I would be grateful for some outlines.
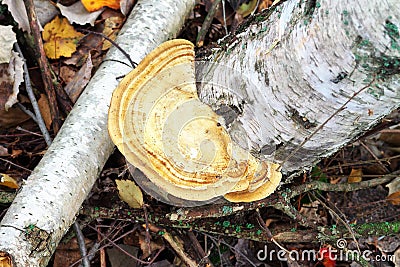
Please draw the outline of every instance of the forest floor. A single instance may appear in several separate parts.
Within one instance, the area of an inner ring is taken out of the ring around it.
[[[346,266],[368,265],[365,261],[344,254],[350,251],[368,256],[371,264],[375,266],[400,266],[400,239],[398,234],[400,226],[400,184],[399,180],[400,154],[400,110],[395,110],[362,137],[338,151],[335,155],[320,162],[309,172],[303,173],[265,200],[243,206],[220,201],[209,206],[182,209],[162,203],[144,193],[144,207],[139,209],[133,209],[120,199],[115,180],[132,180],[124,158],[117,150],[109,159],[83,206],[78,221],[82,227],[87,246],[91,251],[91,266],[187,266],[193,263],[199,266]],[[19,186],[27,179],[46,151],[47,145],[36,122],[17,107],[13,107],[9,112],[0,109],[0,174],[3,182],[0,188],[0,220],[4,215],[17,190],[14,185]],[[83,37],[72,55],[57,54],[48,58],[63,88],[77,77],[79,82],[85,85],[91,76],[76,74],[86,67],[87,57],[90,51],[92,66],[86,73],[92,73],[101,62],[108,48],[103,46],[105,40],[100,36],[81,31],[88,30],[102,33],[113,38],[126,18],[118,11],[107,8],[96,21],[95,26],[73,26]],[[196,54],[206,53],[220,39],[247,20],[231,7],[227,7],[224,20],[221,10],[217,11],[205,36],[199,41],[198,32],[211,8],[212,0],[199,3],[179,36],[201,45]],[[77,266],[81,258],[74,231],[70,230],[57,249],[49,266]],[[49,102],[46,97],[38,66],[33,57],[29,57],[27,61],[32,82],[46,125],[54,138],[54,119],[49,116]],[[28,110],[31,106],[26,91],[22,89],[18,96],[19,102]],[[3,8],[0,20],[1,25],[10,23],[10,16]],[[58,119],[62,122],[67,115],[65,106]],[[260,1],[260,9],[272,3],[268,1]],[[380,183],[382,177],[391,178],[392,182]],[[69,95],[74,102],[81,91]],[[23,50],[24,55],[32,54],[27,45]],[[351,190],[342,189],[349,184],[353,185]],[[7,95],[0,95],[0,101],[6,99]],[[4,183],[5,177],[10,177],[11,181]],[[176,216],[178,220],[172,221],[170,216]],[[290,212],[283,207],[291,207]],[[315,255],[310,258],[303,255]],[[77,86],[83,90],[84,86]]]

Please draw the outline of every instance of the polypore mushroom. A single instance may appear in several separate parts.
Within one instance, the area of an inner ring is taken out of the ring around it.
[[[140,64],[123,79],[114,91],[109,111],[108,127],[111,138],[128,162],[142,171],[147,178],[147,183],[136,180],[142,187],[151,188],[154,193],[160,190],[179,199],[186,201],[182,205],[207,201],[223,196],[228,200],[234,202],[249,202],[264,198],[273,192],[279,184],[281,177],[277,164],[257,159],[232,141],[225,127],[223,118],[217,115],[210,107],[199,100],[196,89],[194,63],[194,48],[192,42],[177,39],[163,43],[144,58]]]

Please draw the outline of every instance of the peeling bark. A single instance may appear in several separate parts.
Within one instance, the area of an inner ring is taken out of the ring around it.
[[[107,127],[107,114],[112,92],[119,82],[117,78],[131,71],[129,67],[114,61],[105,60],[98,70],[77,102],[54,141],[41,161],[23,186],[1,222],[0,229],[0,251],[7,252],[13,259],[15,266],[45,266],[53,253],[60,240],[73,222],[80,207],[93,185],[114,147],[109,137]],[[194,0],[144,0],[138,2],[116,41],[131,56],[134,61],[138,62],[149,52],[164,41],[175,36],[182,26],[185,18],[191,11],[194,5]],[[106,59],[115,59],[127,61],[118,50],[112,48],[108,54]]]

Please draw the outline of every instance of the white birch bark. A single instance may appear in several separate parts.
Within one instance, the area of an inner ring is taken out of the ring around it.
[[[229,41],[225,40],[224,48],[214,53],[202,67],[198,75],[204,82],[198,89],[200,98],[227,116],[231,134],[245,148],[255,150],[267,158],[280,162],[357,91],[365,86],[377,75],[372,85],[357,96],[336,116],[331,120],[288,161],[284,164],[283,171],[287,173],[310,167],[322,158],[330,155],[377,123],[385,115],[400,105],[399,73],[400,59],[400,42],[398,28],[400,24],[400,2],[396,0],[362,0],[358,1],[350,0],[337,1],[333,0],[303,1],[289,0],[277,7],[267,20],[252,25]],[[346,79],[339,79],[343,73],[347,73]],[[298,122],[304,119],[308,120],[309,124]]]
[[[123,76],[132,69],[115,61],[105,61],[100,67],[77,102],[48,151],[23,186],[1,222],[0,229],[0,251],[9,253],[13,259],[15,266],[45,266],[60,240],[73,222],[80,207],[98,176],[114,147],[109,137],[107,127],[107,114],[112,92],[119,82],[116,78]],[[185,18],[194,7],[194,0],[139,0],[117,39],[117,43],[129,54],[135,62],[138,62],[149,52],[165,40],[175,37],[182,26]],[[127,61],[117,49],[112,48],[106,58]]]

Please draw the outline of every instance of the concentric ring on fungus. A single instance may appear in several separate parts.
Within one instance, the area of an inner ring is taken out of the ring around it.
[[[145,57],[140,64],[123,79],[113,93],[109,112],[108,127],[111,138],[128,162],[140,170],[149,180],[142,182],[136,179],[140,186],[151,189],[149,194],[169,195],[181,200],[175,204],[183,206],[206,202],[222,196],[232,202],[248,202],[262,199],[274,192],[281,179],[281,173],[277,171],[278,164],[259,160],[233,142],[224,126],[224,120],[198,98],[196,89],[194,63],[194,48],[191,42],[179,38],[162,44]],[[161,201],[170,201],[163,196]]]

